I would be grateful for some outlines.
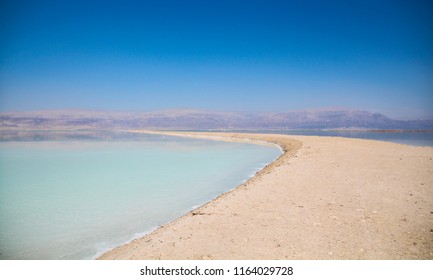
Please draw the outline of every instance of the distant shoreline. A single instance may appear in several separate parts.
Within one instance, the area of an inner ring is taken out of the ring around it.
[[[103,254],[99,259],[433,259],[433,243],[431,237],[433,218],[433,177],[430,172],[433,168],[433,147],[415,147],[379,141],[336,137],[303,136],[262,134],[179,132],[154,132],[179,136],[205,138],[247,139],[271,142],[282,146],[285,153],[244,184],[145,236]]]
[[[237,133],[272,134],[317,136],[336,137],[344,137],[366,139],[378,140],[416,146],[433,146],[433,130],[379,130],[375,129],[365,130],[341,130],[336,129],[330,130],[269,130],[265,131],[261,130],[235,130],[231,131],[223,130],[204,130],[200,131],[196,130],[178,130],[176,131],[180,133],[197,132],[214,132]],[[71,138],[72,133],[79,133],[85,140],[87,135],[92,138],[91,134],[117,133],[124,133],[130,131],[126,129],[89,129],[43,130],[12,130],[0,131],[0,141],[21,141],[25,139],[32,141],[40,139],[50,139],[50,137],[57,140],[67,139]],[[171,130],[172,133],[176,130]]]
[[[358,132],[433,132],[433,129],[368,129],[334,128],[316,128],[318,129],[310,128],[282,129],[214,129],[204,129],[200,130],[194,129],[162,129],[164,130],[154,128],[150,129],[137,129],[115,128],[97,128],[97,129],[89,127],[65,127],[55,128],[57,127],[49,128],[0,128],[0,132],[19,132],[21,131],[26,132],[39,131],[43,132],[50,131],[63,131],[67,132],[70,131],[132,131],[143,130],[167,132],[223,132],[242,133],[266,131],[270,132],[279,131],[288,131],[286,132],[295,131],[338,131],[351,132],[349,131]]]
[[[382,114],[368,111],[353,109],[324,109],[277,112],[238,112],[191,109],[178,109],[134,112],[130,111],[103,111],[81,110],[54,110],[19,112],[0,112],[0,129],[109,129],[143,129],[166,130],[202,130],[200,129],[227,131],[242,130],[246,131],[263,130],[289,130],[318,129],[325,130],[329,129],[394,130],[433,130],[433,119],[415,120],[399,120],[390,118]]]
[[[405,132],[414,133],[422,133],[429,132],[427,133],[433,132],[433,130],[424,129],[375,129],[357,130],[345,129],[341,130],[337,129],[330,129],[330,131],[343,131],[348,132],[353,131],[358,132],[356,131],[363,132],[368,132],[387,133],[407,133]]]

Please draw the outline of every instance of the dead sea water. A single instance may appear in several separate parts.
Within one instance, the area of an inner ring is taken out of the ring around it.
[[[91,259],[105,251],[142,235],[186,213],[196,207],[239,185],[282,153],[276,146],[259,145],[246,143],[233,143],[121,132],[83,132],[2,132],[0,146],[0,259]]]

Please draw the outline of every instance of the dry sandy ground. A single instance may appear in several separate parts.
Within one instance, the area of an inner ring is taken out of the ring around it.
[[[333,137],[320,137],[219,133],[204,133],[207,135],[255,139],[277,143],[287,152],[247,182],[230,192],[143,237],[103,254],[99,259],[433,259],[433,147],[416,147],[384,142]],[[197,138],[205,134],[195,133]]]

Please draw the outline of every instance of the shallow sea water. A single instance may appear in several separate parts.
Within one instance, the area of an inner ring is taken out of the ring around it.
[[[142,235],[186,213],[196,207],[239,185],[281,154],[281,150],[274,146],[224,142],[119,132],[23,132],[19,133],[3,133],[0,143],[0,259],[91,259],[105,251]]]

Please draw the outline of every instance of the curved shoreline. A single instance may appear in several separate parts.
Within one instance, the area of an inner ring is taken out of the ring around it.
[[[279,158],[264,168],[245,183],[149,234],[103,254],[99,259],[433,259],[433,231],[430,227],[433,223],[433,175],[433,148],[415,147],[377,141],[331,137],[319,137],[233,133],[192,133],[152,132],[167,135],[204,138],[224,137],[230,141],[250,139],[269,142],[280,145],[284,152]]]
[[[252,143],[260,145],[270,145],[278,147],[281,152],[280,156],[256,172],[255,175],[249,178],[238,186],[220,195],[198,207],[193,209],[187,213],[176,219],[158,227],[142,236],[129,241],[122,245],[113,248],[107,251],[97,255],[95,259],[99,260],[106,259],[110,259],[110,255],[117,250],[153,234],[165,226],[185,217],[191,215],[193,216],[200,215],[200,209],[213,202],[214,201],[219,199],[243,186],[246,186],[250,181],[255,179],[256,177],[270,169],[280,160],[287,155],[289,157],[293,156],[302,145],[302,143],[298,141],[290,139],[286,139],[286,141],[279,141],[278,137],[273,141],[265,141],[253,134],[225,133],[213,133],[212,135],[193,132],[175,132],[163,131],[141,130],[130,130],[127,132],[140,133],[162,135],[191,138],[219,141],[232,142]],[[249,136],[249,138],[245,138],[245,136]]]

